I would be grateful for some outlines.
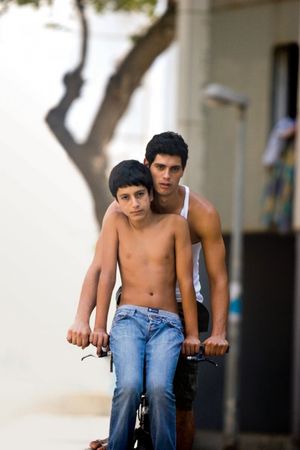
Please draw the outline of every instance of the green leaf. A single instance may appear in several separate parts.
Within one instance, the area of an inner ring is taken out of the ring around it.
[[[124,11],[131,12],[129,11],[141,12],[145,13],[149,15],[153,15],[154,10],[158,0],[90,0],[90,2],[94,7],[96,11],[101,12],[106,11],[104,10],[111,11]]]

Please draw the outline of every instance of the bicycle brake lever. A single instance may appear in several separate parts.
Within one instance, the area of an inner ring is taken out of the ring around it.
[[[216,362],[205,356],[203,355],[205,354],[201,353],[200,354],[193,356],[187,356],[187,360],[192,361],[203,362],[207,362],[212,364],[216,367],[218,367],[218,364]]]
[[[81,360],[82,361],[87,358],[90,357],[100,358],[112,355],[110,351],[106,352],[102,351],[101,352],[98,356],[98,354],[89,354],[82,357]]]
[[[81,361],[82,361],[87,358],[90,357],[96,357],[99,355],[89,354],[88,355],[84,355],[86,356],[81,357]]]
[[[214,361],[209,358],[205,357],[204,361],[208,362],[212,364],[216,367],[218,367],[218,364]]]

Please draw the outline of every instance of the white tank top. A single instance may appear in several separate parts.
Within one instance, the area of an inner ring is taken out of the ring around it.
[[[200,242],[192,245],[193,259],[193,280],[196,297],[197,301],[203,302],[203,297],[201,293],[201,287],[199,275],[199,260],[200,252],[202,247]],[[185,190],[185,195],[183,207],[180,213],[186,220],[188,216],[189,202],[189,197],[190,191],[188,186],[182,186]],[[182,301],[178,283],[176,283],[176,299],[179,303]]]

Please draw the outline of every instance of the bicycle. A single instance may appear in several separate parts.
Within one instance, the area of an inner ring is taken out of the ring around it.
[[[132,447],[131,445],[130,450],[153,450],[150,431],[149,414],[149,409],[147,399],[147,393],[143,391],[140,398],[140,402],[137,414],[139,425],[134,431],[134,437]],[[205,354],[205,349],[204,345],[201,345],[199,353],[195,355],[186,357],[188,361],[205,362],[209,363],[217,367],[218,365],[216,362],[209,358]],[[89,354],[82,357],[81,360],[83,360],[89,357],[97,357],[101,358],[105,357],[110,356],[110,371],[113,372],[113,356],[111,352],[102,349],[99,355]],[[109,438],[102,440],[103,445],[107,445],[108,439]],[[145,384],[145,377],[144,379],[144,386]]]

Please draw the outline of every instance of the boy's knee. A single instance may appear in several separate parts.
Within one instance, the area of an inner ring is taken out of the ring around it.
[[[118,397],[123,401],[127,402],[131,400],[132,400],[138,403],[139,402],[142,391],[142,387],[139,382],[134,382],[134,380],[129,380],[118,384],[118,385],[115,392]]]
[[[164,398],[169,399],[173,399],[174,398],[173,389],[172,385],[169,385],[157,383],[155,383],[147,385],[147,395],[150,401],[156,400],[160,403]]]

